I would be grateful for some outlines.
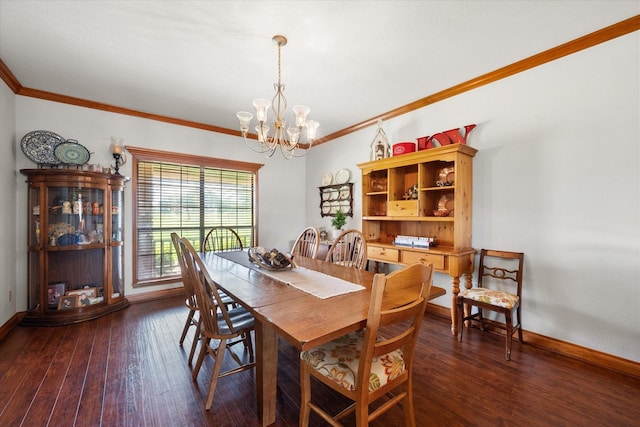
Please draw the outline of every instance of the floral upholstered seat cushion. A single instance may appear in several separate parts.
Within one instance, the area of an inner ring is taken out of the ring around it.
[[[519,298],[517,295],[505,292],[491,290],[484,288],[472,288],[460,292],[459,295],[472,300],[483,302],[506,308],[513,308]]]
[[[354,391],[361,349],[364,341],[364,329],[343,336],[337,339],[301,353],[301,360],[312,368],[349,390]],[[402,374],[405,370],[405,365],[402,353],[399,349],[373,359],[369,381],[369,391],[373,391]]]

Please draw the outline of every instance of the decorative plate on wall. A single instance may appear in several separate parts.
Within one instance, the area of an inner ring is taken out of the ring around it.
[[[20,145],[24,154],[32,161],[39,164],[43,164],[56,165],[62,162],[55,156],[54,151],[57,146],[65,141],[65,139],[59,135],[49,131],[38,130],[27,133],[22,139]]]
[[[69,141],[59,144],[55,149],[55,155],[63,164],[82,165],[88,162],[90,157],[90,153],[87,148],[75,141]]]
[[[333,175],[329,172],[322,176],[321,183],[322,186],[326,186],[331,185],[331,184],[333,181]]]
[[[350,170],[348,169],[342,169],[337,172],[336,173],[335,178],[336,184],[345,184],[349,182],[351,175]]]
[[[350,191],[348,186],[344,186],[346,187],[341,187],[339,191],[339,199],[345,199],[349,198],[350,194]]]

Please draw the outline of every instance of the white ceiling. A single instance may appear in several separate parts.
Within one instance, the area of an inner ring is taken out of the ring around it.
[[[259,97],[271,99],[277,75],[277,48],[270,39],[276,34],[284,34],[290,41],[282,50],[282,77],[289,106],[304,104],[311,108],[310,118],[320,121],[319,136],[331,134],[424,97],[639,14],[640,0],[545,0],[335,1],[51,1],[0,0],[0,57],[22,86],[150,113],[237,130],[237,110],[252,110],[251,101]]]

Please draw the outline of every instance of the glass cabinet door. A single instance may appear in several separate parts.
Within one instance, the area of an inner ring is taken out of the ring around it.
[[[104,242],[104,191],[99,188],[49,187],[48,188],[48,225],[47,244],[52,247],[57,246],[96,244]]]
[[[42,240],[47,238],[46,232],[42,232],[41,203],[40,197],[41,195],[40,187],[36,186],[29,186],[28,197],[28,211],[29,219],[27,227],[28,229],[28,277],[28,310],[32,311],[40,309],[41,276],[40,274],[42,247]]]
[[[123,199],[123,195],[121,190],[111,190],[111,218],[112,224],[111,229],[113,242],[118,242],[122,241],[123,237],[123,223],[122,219]]]
[[[112,288],[110,297],[113,299],[121,298],[124,294],[124,275],[123,240],[124,236],[123,225],[123,192],[121,188],[111,190],[111,231],[112,235],[111,252],[111,282]]]
[[[105,257],[104,236],[104,190],[100,188],[84,187],[47,187],[47,205],[46,212],[48,225],[45,244],[47,248],[47,310],[70,310],[101,303],[105,300],[102,295],[105,281],[104,261]]]
[[[28,246],[35,249],[37,247],[41,244],[41,228],[40,205],[40,191],[39,187],[30,187],[28,195],[29,200],[28,203],[28,211],[31,219],[28,225]]]

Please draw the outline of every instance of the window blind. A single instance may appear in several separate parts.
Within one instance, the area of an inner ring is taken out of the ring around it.
[[[209,229],[215,226],[226,226],[235,230],[241,238],[245,247],[253,246],[255,231],[255,190],[256,174],[252,171],[235,170],[206,166],[175,163],[164,161],[146,161],[142,160],[137,163],[136,178],[137,206],[135,238],[136,238],[136,268],[137,276],[134,280],[138,285],[180,275],[178,260],[170,238],[172,231],[189,239],[196,250],[200,250],[201,243]]]

